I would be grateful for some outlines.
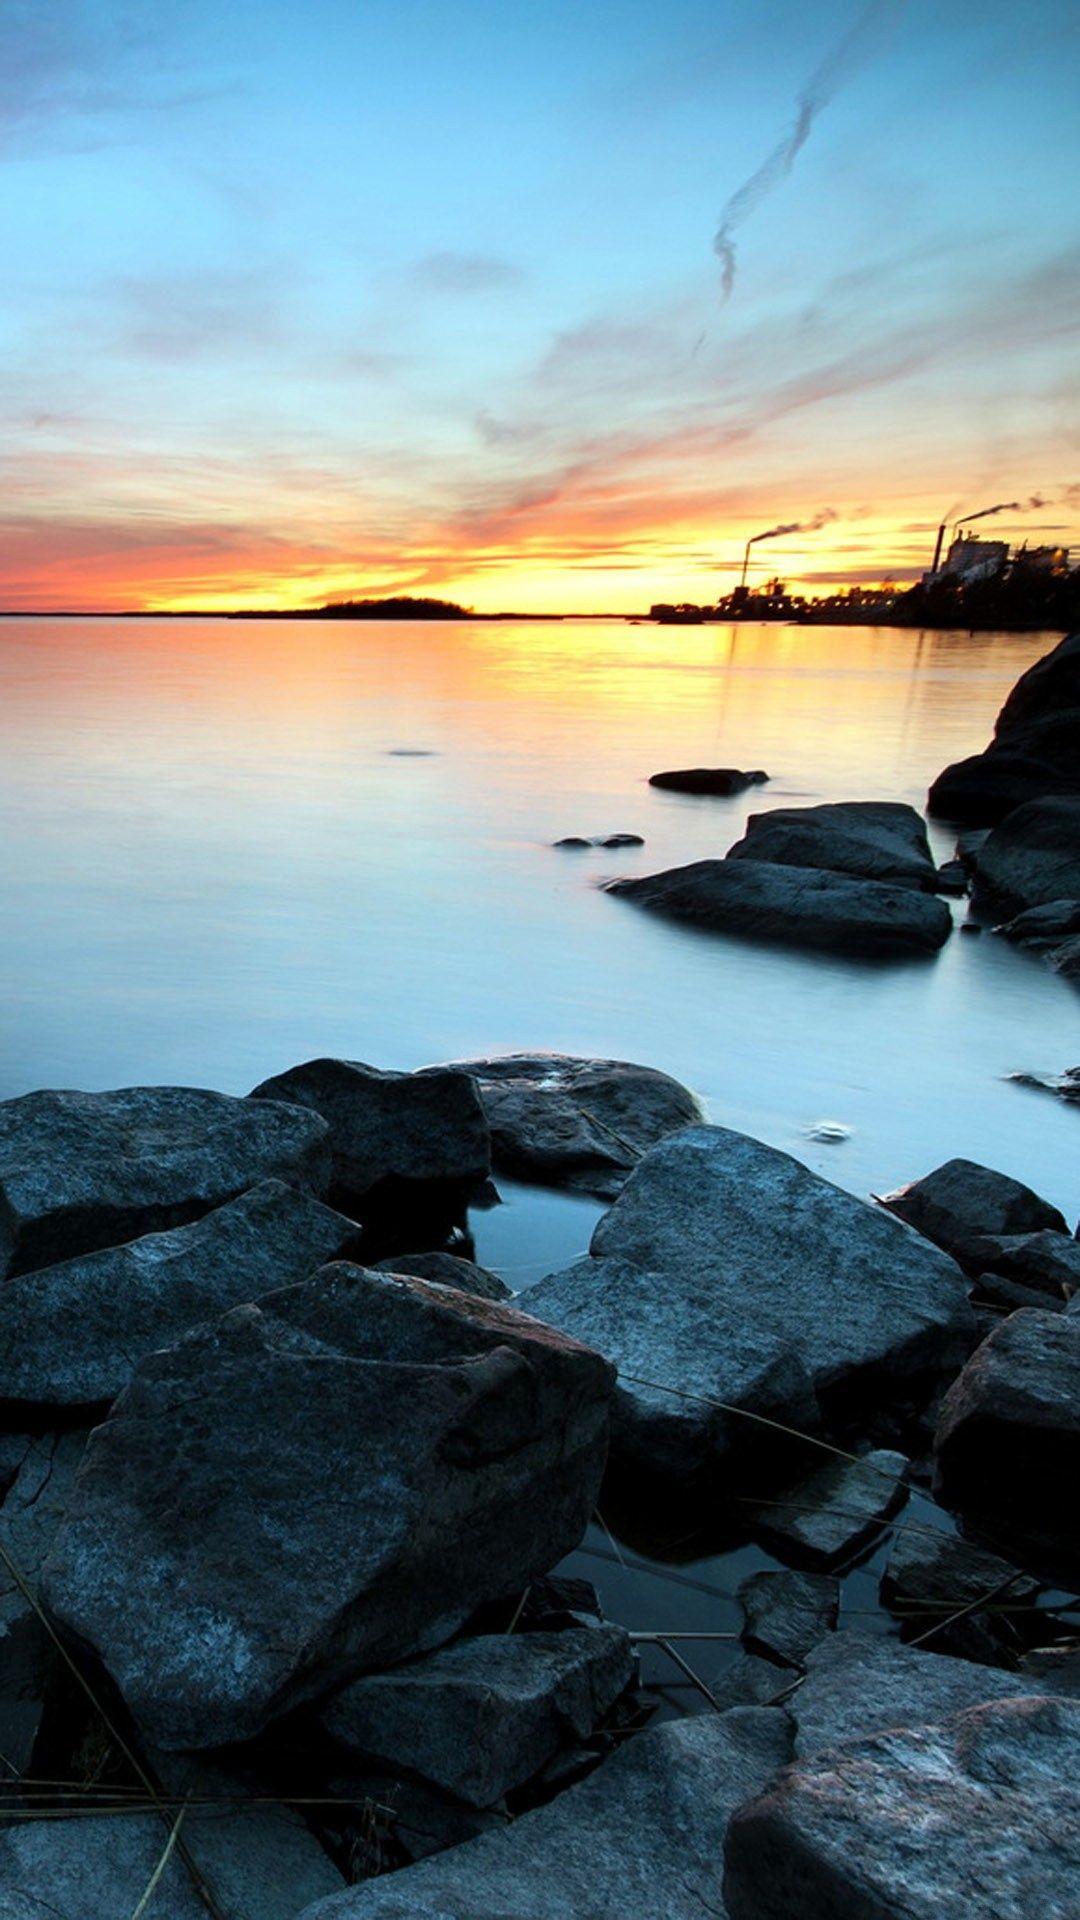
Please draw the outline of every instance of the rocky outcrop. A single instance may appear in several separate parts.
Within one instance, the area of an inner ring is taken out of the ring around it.
[[[376,1263],[376,1270],[392,1272],[426,1280],[489,1299],[504,1300],[511,1298],[511,1290],[498,1275],[468,1259],[440,1251],[395,1255]]]
[[[1070,1314],[1025,1310],[1010,1314],[977,1349],[942,1401],[934,1443],[936,1496],[1022,1564],[1067,1587],[1080,1586],[1080,1546],[1070,1491],[1080,1475],[1080,1320]]]
[[[693,1094],[673,1078],[654,1069],[627,1062],[549,1054],[518,1054],[454,1063],[477,1081],[491,1131],[492,1155],[496,1171],[524,1181],[561,1186],[607,1198],[615,1196],[641,1154],[665,1136],[701,1119],[701,1106]]]
[[[999,713],[992,742],[985,751],[946,768],[930,788],[929,809],[934,816],[974,824],[993,824],[1024,803],[1051,795],[1080,793],[1080,634],[1065,639],[1020,677]]]
[[[264,1179],[277,1179],[318,1195],[325,1191],[330,1171],[326,1124],[317,1116],[276,1101],[252,1102],[205,1090],[179,1087],[139,1087],[100,1093],[43,1090],[0,1103],[0,1271],[21,1272],[192,1221]]]
[[[552,1632],[523,1632],[466,1636],[420,1659],[359,1679],[324,1705],[321,1718],[324,1729],[359,1758],[422,1776],[457,1798],[479,1807],[490,1806],[531,1778],[564,1745],[587,1738],[633,1676],[634,1663],[630,1640],[622,1628],[601,1624]]]
[[[902,886],[855,878],[849,875],[742,858],[735,860],[703,860],[647,876],[611,881],[606,890],[666,916],[714,931],[772,942],[875,958],[901,958],[933,954],[947,941],[953,923],[945,902]]]
[[[410,1207],[433,1197],[431,1189],[467,1194],[484,1180],[491,1166],[487,1124],[478,1091],[469,1074],[440,1067],[409,1073],[385,1071],[355,1061],[319,1057],[260,1083],[249,1096],[255,1101],[286,1101],[319,1114],[328,1125],[332,1162],[332,1190],[342,1205],[371,1208],[372,1195]]]
[[[696,795],[729,796],[741,793],[751,786],[766,783],[769,777],[763,770],[744,771],[740,769],[725,767],[721,768],[695,768],[664,771],[650,776],[649,785],[660,789]]]
[[[823,1571],[845,1564],[861,1553],[905,1503],[909,1495],[903,1480],[908,1464],[903,1454],[881,1448],[858,1460],[832,1459],[764,1504],[747,1503],[744,1509],[747,1524],[755,1538],[789,1562]]]
[[[583,1782],[498,1833],[489,1834],[390,1877],[368,1882],[305,1910],[300,1920],[480,1920],[656,1920],[696,1920],[717,1911],[719,1866],[731,1812],[766,1783],[789,1756],[790,1732],[784,1714],[762,1708],[669,1722],[632,1740]]]
[[[971,1271],[978,1272],[985,1266],[984,1249],[987,1236],[1022,1236],[1048,1229],[1062,1233],[1067,1225],[1061,1213],[1019,1180],[976,1163],[958,1157],[881,1199],[881,1204]]]
[[[938,1727],[897,1728],[825,1757],[817,1766],[789,1768],[761,1797],[735,1814],[727,1836],[723,1889],[729,1920],[824,1920],[1028,1920],[1032,1914],[1064,1917],[1073,1912],[1080,1875],[1080,1703],[1034,1699],[977,1706]]]
[[[169,1345],[191,1327],[270,1290],[299,1281],[346,1249],[356,1234],[356,1224],[306,1195],[275,1181],[266,1182],[190,1224],[9,1278],[0,1289],[0,1401],[64,1407],[90,1406],[110,1402],[121,1391],[141,1355]]]
[[[728,851],[728,860],[763,861],[793,868],[821,869],[932,893],[938,890],[938,875],[921,815],[905,804],[880,802],[841,802],[797,808],[782,808],[749,816],[745,836]]]
[[[1080,793],[1072,797],[1052,796],[1028,803],[1009,813],[989,835],[977,854],[975,865],[975,894],[998,910],[1007,909],[1016,915],[1042,905],[1057,907],[1060,900],[1080,898]]]
[[[194,1332],[169,1350],[146,1358],[89,1445],[70,1510],[46,1566],[44,1586],[52,1611],[99,1654],[149,1738],[167,1748],[217,1745],[250,1736],[293,1703],[448,1640],[480,1602],[519,1592],[578,1543],[594,1504],[606,1450],[611,1371],[597,1355],[502,1305],[405,1278],[338,1265]]]
[[[724,1128],[692,1128],[663,1142],[644,1158],[593,1235],[590,1257],[528,1290],[528,1310],[609,1355],[620,1371],[612,1447],[634,1467],[672,1477],[705,1470],[744,1448],[763,1469],[776,1435],[738,1410],[812,1431],[815,1399],[827,1412],[859,1406],[882,1418],[892,1399],[915,1400],[955,1373],[978,1337],[962,1276],[951,1260],[882,1212],[819,1178],[792,1157]]]

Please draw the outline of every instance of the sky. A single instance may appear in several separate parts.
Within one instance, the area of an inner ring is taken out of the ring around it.
[[[4,0],[0,25],[0,606],[21,609],[283,607],[382,593],[438,594],[486,611],[633,611],[659,599],[711,601],[736,583],[747,536],[779,523],[811,527],[754,548],[752,582],[774,569],[801,592],[915,577],[930,562],[937,523],[998,500],[1043,501],[983,527],[1011,540],[1080,544],[1078,131],[1080,13],[1071,0],[798,0],[546,0],[533,8],[486,0]]]

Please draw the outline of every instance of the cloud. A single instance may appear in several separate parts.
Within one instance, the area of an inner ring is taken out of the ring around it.
[[[119,277],[110,287],[123,309],[120,343],[124,350],[152,358],[176,361],[230,354],[239,349],[264,349],[279,340],[282,330],[281,301],[290,277],[281,272],[260,268]]]
[[[416,261],[409,276],[415,285],[430,293],[452,295],[470,295],[506,290],[520,285],[526,276],[521,268],[508,260],[479,253],[437,250]]]

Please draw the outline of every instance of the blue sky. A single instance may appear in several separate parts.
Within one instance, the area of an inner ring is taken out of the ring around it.
[[[1079,12],[1057,0],[987,4],[615,4],[599,0],[522,9],[431,0],[105,4],[100,0],[8,1],[0,24],[2,224],[0,596],[7,605],[281,604],[355,591],[446,591],[480,606],[635,607],[658,597],[706,597],[727,585],[733,552],[756,526],[831,515],[819,533],[760,553],[810,585],[915,571],[940,513],[1037,493],[1051,503],[1001,530],[1039,540],[1045,525],[1079,531],[1076,390],[1080,263],[1075,205]],[[860,22],[859,48],[786,175],[737,230],[735,286],[725,303],[712,241],[725,204],[791,130],[806,82]]]

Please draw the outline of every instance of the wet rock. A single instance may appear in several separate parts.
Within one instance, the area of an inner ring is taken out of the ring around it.
[[[9,1278],[0,1289],[0,1400],[68,1407],[110,1402],[122,1388],[142,1355],[168,1345],[193,1326],[272,1289],[298,1281],[345,1249],[356,1234],[355,1224],[307,1195],[274,1180],[264,1183],[192,1223]]]
[[[973,1262],[982,1269],[980,1285],[986,1274],[998,1275],[1051,1298],[1058,1304],[1080,1287],[1080,1242],[1065,1232],[1044,1229],[1036,1232],[1011,1235],[985,1235],[973,1247]],[[1021,1304],[1036,1305],[1036,1301],[1029,1299]]]
[[[910,888],[855,878],[850,875],[748,859],[703,860],[655,874],[609,882],[606,890],[659,913],[709,930],[748,938],[867,957],[897,958],[935,953],[948,938],[953,924],[945,902]]]
[[[1080,1792],[1075,1784],[1080,1755],[1080,1703],[1034,1699],[976,1706],[939,1727],[894,1729],[828,1757],[817,1767],[791,1767],[756,1801],[737,1812],[728,1831],[723,1888],[729,1920],[810,1920],[1015,1920],[1073,1913],[1080,1876]]]
[[[937,868],[935,891],[955,897],[961,897],[966,894],[968,885],[968,871],[961,859],[955,859],[944,863]]]
[[[415,1280],[339,1264],[192,1333],[172,1348],[146,1358],[89,1445],[68,1517],[45,1567],[44,1588],[54,1614],[99,1653],[147,1736],[164,1748],[211,1746],[249,1737],[294,1703],[448,1640],[480,1603],[517,1592],[578,1544],[593,1507],[606,1451],[611,1371],[596,1355],[504,1306]]]
[[[872,1452],[856,1462],[840,1459],[829,1460],[786,1493],[766,1503],[748,1507],[747,1523],[756,1538],[786,1559],[825,1570],[848,1562],[864,1549],[905,1504],[909,1493],[902,1480],[908,1463],[901,1454],[885,1449]]]
[[[727,859],[770,862],[788,868],[821,869],[933,893],[937,888],[937,876],[923,820],[909,805],[883,802],[841,802],[797,808],[784,808],[749,816],[745,837],[731,848]]]
[[[329,1126],[334,1190],[344,1203],[359,1204],[381,1188],[408,1206],[425,1197],[422,1190],[430,1187],[469,1190],[484,1180],[491,1166],[487,1124],[478,1091],[469,1074],[440,1066],[413,1073],[385,1071],[354,1061],[322,1057],[305,1063],[263,1082],[252,1090],[251,1100],[286,1101],[319,1114]]]
[[[388,1672],[364,1676],[327,1702],[320,1717],[326,1731],[361,1758],[423,1776],[459,1799],[484,1808],[531,1778],[565,1744],[588,1737],[633,1676],[634,1662],[629,1637],[619,1626],[594,1626],[549,1633],[520,1632],[466,1637]]]
[[[741,1582],[737,1595],[744,1614],[742,1640],[747,1649],[790,1667],[801,1667],[808,1653],[837,1623],[839,1607],[839,1582],[830,1574],[762,1571]]]
[[[1080,935],[1074,935],[1049,951],[1046,956],[1048,963],[1053,971],[1070,981],[1080,979]]]
[[[984,1264],[981,1247],[987,1236],[1017,1236],[1045,1230],[1064,1231],[1066,1223],[1061,1213],[1019,1180],[968,1160],[957,1157],[883,1198],[880,1204],[969,1269],[978,1272]]]
[[[973,874],[978,853],[988,837],[990,827],[971,829],[958,835],[954,855],[969,877]]]
[[[719,1862],[732,1811],[767,1782],[789,1756],[790,1734],[785,1715],[771,1710],[745,1709],[671,1722],[633,1738],[585,1780],[510,1826],[395,1875],[366,1883],[306,1910],[299,1920],[486,1920],[652,1920],[697,1920],[717,1909]]]
[[[1008,940],[1023,947],[1039,951],[1055,947],[1069,936],[1080,933],[1080,900],[1061,899],[1025,910],[994,929]]]
[[[0,1509],[0,1542],[5,1558],[0,1570],[0,1753],[11,1772],[20,1775],[31,1769],[36,1742],[56,1687],[58,1660],[53,1640],[24,1588],[37,1594],[42,1566],[70,1503],[74,1481],[87,1442],[85,1432],[21,1437],[22,1461]]]
[[[694,1095],[669,1075],[633,1063],[550,1054],[519,1054],[454,1063],[477,1080],[491,1130],[492,1154],[496,1170],[515,1178],[612,1198],[641,1154],[666,1135],[701,1120],[701,1107]]]
[[[562,837],[552,844],[555,850],[590,850],[595,843],[591,838],[575,835]]]
[[[375,1270],[394,1272],[426,1280],[492,1300],[506,1300],[512,1297],[511,1289],[493,1272],[469,1260],[441,1251],[395,1255],[376,1263]]]
[[[993,739],[986,751],[948,767],[931,785],[928,810],[937,817],[988,825],[1001,821],[1010,811],[1046,795],[1080,793],[1080,634],[1065,639],[1019,678],[998,715]]]
[[[0,1829],[0,1915],[5,1920],[120,1920],[134,1914],[162,1857],[172,1820],[150,1813],[117,1817],[85,1816],[12,1822]],[[207,1912],[179,1853],[172,1852],[140,1920],[207,1920]],[[253,1911],[233,1910],[227,1920],[255,1920]]]
[[[1048,1091],[1071,1103],[1080,1102],[1080,1067],[1073,1067],[1065,1070],[1061,1075],[1028,1071],[1019,1071],[1006,1076],[1013,1082],[1038,1090]]]
[[[1047,1694],[1046,1679],[1001,1670],[965,1659],[906,1646],[899,1641],[849,1629],[825,1637],[806,1659],[807,1676],[786,1704],[797,1723],[795,1754],[801,1760],[888,1728],[935,1724],[964,1709],[991,1701]]]
[[[1080,792],[1071,797],[1052,796],[1017,807],[991,832],[976,858],[975,878],[977,894],[988,896],[995,905],[1011,908],[1014,913],[1067,898],[1080,898]]]
[[[579,836],[566,836],[552,844],[557,849],[582,850],[597,848],[613,850],[623,848],[643,846],[645,842],[642,836],[631,832],[618,832],[607,835],[587,837]]]
[[[1011,1314],[978,1348],[943,1399],[935,1437],[935,1494],[1028,1567],[1063,1585],[1080,1587],[1080,1542],[1075,1525],[1074,1503],[1067,1497],[1080,1475],[1080,1321],[1067,1313],[1022,1311]]]
[[[921,1629],[969,1607],[1007,1619],[1017,1608],[1029,1609],[1039,1590],[1037,1581],[999,1557],[949,1532],[937,1530],[924,1523],[900,1529],[894,1542],[881,1581],[881,1598],[898,1619],[919,1624]],[[942,1644],[936,1635],[932,1643],[934,1650],[942,1651]]]
[[[649,777],[649,784],[657,788],[697,795],[729,796],[741,793],[751,786],[766,783],[770,777],[762,770],[745,771],[734,768],[692,768],[660,772]]]
[[[192,1221],[264,1179],[277,1179],[319,1195],[330,1176],[327,1131],[318,1117],[277,1102],[252,1102],[201,1089],[177,1087],[140,1087],[101,1093],[36,1092],[0,1103],[0,1270],[20,1272]]]

